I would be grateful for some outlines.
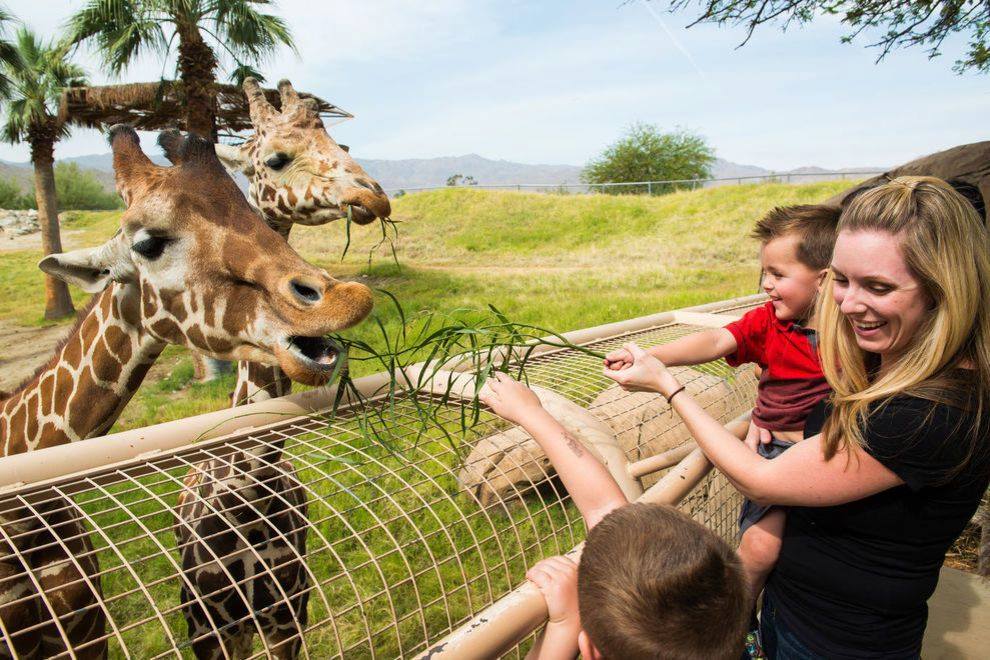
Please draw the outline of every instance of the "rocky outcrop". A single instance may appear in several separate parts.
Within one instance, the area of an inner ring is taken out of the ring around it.
[[[521,428],[513,427],[479,440],[465,460],[459,475],[461,485],[476,496],[484,506],[494,501],[518,499],[533,491],[536,486],[549,480],[555,473],[549,461],[538,444]],[[589,411],[606,426],[629,463],[686,443],[690,436],[680,419],[660,395],[652,393],[629,393],[614,385],[604,390],[588,407]],[[736,371],[731,380],[690,368],[672,368],[685,389],[714,417],[724,424],[751,409],[755,398],[755,381],[751,370]],[[657,476],[649,475],[641,481],[644,488],[656,482]],[[569,420],[560,419],[567,426]]]
[[[6,238],[11,239],[17,237],[40,232],[40,226],[38,220],[38,212],[35,210],[6,210],[0,209],[0,238]]]

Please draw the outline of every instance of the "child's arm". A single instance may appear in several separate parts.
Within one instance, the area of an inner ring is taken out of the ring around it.
[[[582,444],[545,410],[536,395],[525,385],[500,372],[488,380],[480,396],[481,401],[487,405],[498,415],[521,426],[532,436],[545,452],[582,515],[589,530],[611,511],[629,502],[605,466],[586,450]]]
[[[527,656],[527,660],[573,660],[578,654],[578,638],[581,628],[578,608],[577,585],[577,565],[567,557],[555,556],[538,562],[526,574],[527,579],[535,584],[547,602],[549,617],[547,625],[538,637]]]
[[[738,350],[737,342],[733,334],[725,328],[715,328],[685,336],[668,343],[648,348],[647,352],[668,366],[689,366],[706,363],[731,354]],[[608,354],[605,359],[605,364],[609,369],[618,370],[631,365],[633,361],[631,354],[623,347]]]

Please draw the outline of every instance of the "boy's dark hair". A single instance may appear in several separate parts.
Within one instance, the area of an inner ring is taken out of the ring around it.
[[[837,226],[841,210],[838,206],[820,205],[799,205],[774,208],[758,221],[751,235],[765,245],[771,240],[792,234],[801,235],[797,256],[801,263],[814,270],[821,270],[829,267],[835,242]]]
[[[734,551],[708,529],[672,507],[655,504],[630,504],[608,514],[588,535],[578,568],[578,597],[581,622],[592,643],[605,657],[614,659],[665,658],[740,658],[750,609],[740,561]]]

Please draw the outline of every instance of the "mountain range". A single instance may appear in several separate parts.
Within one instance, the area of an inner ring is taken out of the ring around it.
[[[579,184],[582,167],[573,165],[535,164],[518,163],[505,160],[491,160],[475,153],[461,156],[392,160],[356,158],[358,163],[389,192],[407,189],[443,186],[451,175],[471,176],[479,185],[542,184],[553,186],[564,184]],[[772,170],[757,166],[734,163],[723,159],[717,159],[712,172],[713,178],[732,178],[795,174],[806,174],[799,180],[810,181],[828,177],[834,170],[811,166],[785,170]],[[113,190],[112,154],[103,153],[60,159],[65,162],[73,162],[83,169],[90,170],[108,189]],[[0,177],[16,181],[25,191],[32,188],[33,172],[31,164],[0,161]],[[858,167],[838,170],[848,172],[873,173],[887,169]],[[160,164],[168,164],[164,157],[155,154],[151,159]],[[246,188],[246,179],[236,177],[241,188]]]

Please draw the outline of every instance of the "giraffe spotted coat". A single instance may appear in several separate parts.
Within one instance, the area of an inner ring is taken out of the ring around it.
[[[310,581],[305,559],[307,505],[304,491],[289,461],[281,460],[280,451],[240,448],[229,456],[199,463],[188,473],[176,509],[177,521],[174,528],[184,574],[180,597],[195,657],[202,660],[224,658],[224,651],[234,659],[250,656],[255,634],[260,634],[273,657],[296,658],[306,626]]]
[[[338,355],[324,336],[360,322],[371,309],[371,293],[364,285],[336,281],[326,271],[308,264],[259,218],[220,163],[211,142],[166,131],[158,138],[173,156],[174,167],[158,167],[142,152],[137,134],[130,127],[116,126],[109,132],[117,187],[126,204],[119,231],[101,246],[46,256],[39,268],[96,295],[55,355],[36,375],[9,394],[0,393],[0,447],[7,456],[90,438],[109,429],[167,343],[174,343],[220,358],[277,364],[288,377],[311,384],[324,384],[332,372]],[[79,509],[71,499],[40,491],[46,501],[32,506],[12,495],[0,501],[0,656],[47,657],[67,650],[82,658],[106,656],[107,650],[100,567]]]

